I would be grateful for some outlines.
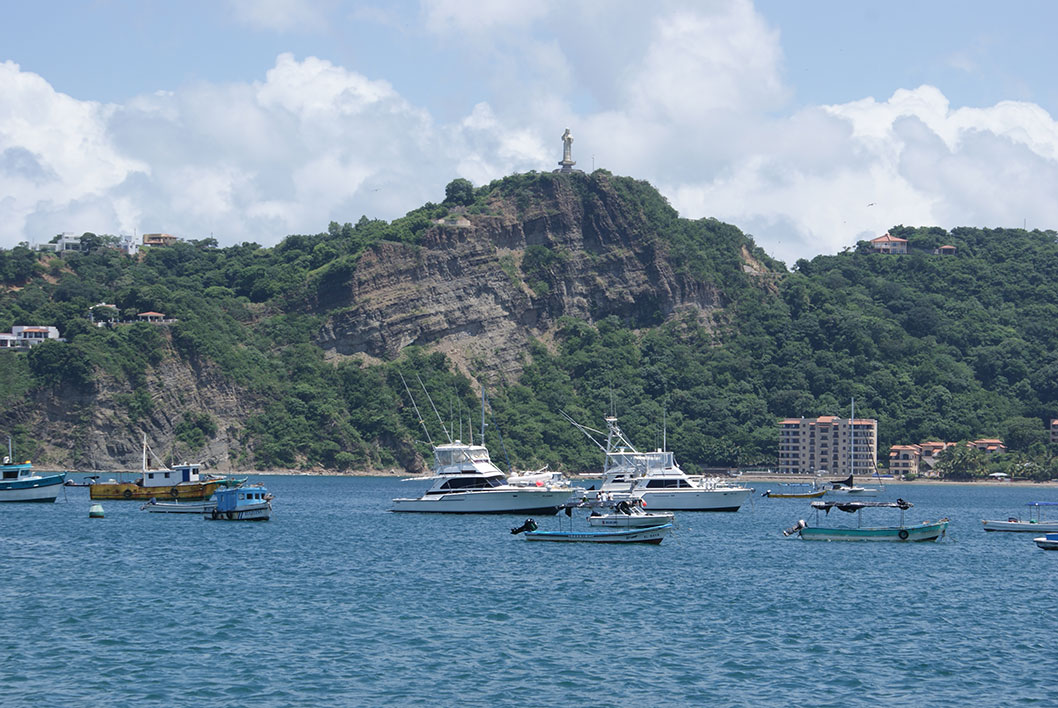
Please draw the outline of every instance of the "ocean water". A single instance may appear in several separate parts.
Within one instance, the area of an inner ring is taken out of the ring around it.
[[[530,543],[508,532],[522,517],[390,514],[389,499],[414,493],[419,486],[387,478],[259,477],[277,497],[271,522],[231,523],[141,512],[136,502],[103,502],[106,519],[89,519],[87,489],[68,489],[55,505],[0,505],[1,706],[543,706],[560,705],[879,706],[1053,705],[1058,627],[1058,554],[1036,549],[1029,534],[985,534],[979,520],[1022,513],[1024,502],[1058,498],[1054,488],[889,485],[886,496],[915,502],[907,520],[952,518],[947,539],[925,544],[810,543],[781,536],[799,518],[814,519],[806,501],[759,498],[733,514],[677,513],[677,530],[659,546]],[[543,530],[570,523],[563,517],[537,518]]]

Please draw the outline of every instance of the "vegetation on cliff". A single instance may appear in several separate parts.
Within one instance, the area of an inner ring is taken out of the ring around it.
[[[547,340],[529,345],[517,381],[495,376],[485,360],[466,363],[463,370],[489,383],[490,409],[486,438],[496,458],[522,468],[544,466],[581,471],[599,468],[600,454],[559,412],[599,428],[603,415],[615,408],[627,433],[645,449],[659,444],[665,419],[669,444],[685,467],[775,464],[778,419],[789,416],[846,415],[853,395],[860,415],[878,418],[882,459],[890,444],[1003,436],[1014,453],[1001,462],[957,460],[950,474],[972,476],[1019,464],[1017,476],[1058,477],[1058,462],[1046,441],[1044,421],[1058,416],[1058,249],[1054,231],[893,227],[892,233],[909,239],[913,252],[903,257],[870,253],[864,244],[846,253],[799,261],[789,273],[736,228],[713,219],[683,220],[649,184],[599,171],[592,175],[518,174],[475,189],[463,179],[450,184],[444,203],[426,205],[393,222],[362,218],[315,235],[291,235],[273,249],[247,243],[220,249],[212,238],[150,249],[135,260],[107,247],[62,258],[41,256],[24,247],[0,252],[0,332],[16,324],[57,325],[67,342],[46,342],[25,354],[5,353],[0,364],[3,428],[15,432],[19,449],[33,455],[56,424],[88,426],[102,396],[120,413],[113,427],[134,439],[149,428],[189,455],[226,430],[239,442],[231,461],[242,468],[414,469],[427,447],[397,372],[405,372],[423,410],[429,410],[414,375],[419,375],[455,435],[477,415],[478,393],[471,381],[428,343],[404,348],[394,360],[327,356],[318,339],[329,313],[348,304],[348,286],[364,254],[388,241],[416,245],[454,217],[504,222],[571,214],[598,254],[621,247],[616,234],[596,233],[608,223],[633,224],[636,247],[722,294],[719,311],[684,310],[668,315],[602,316],[594,321],[561,318]],[[158,416],[157,372],[179,363],[203,377],[213,372],[239,395],[249,414],[236,420],[188,405]],[[496,260],[511,285],[544,300],[561,287],[561,269],[574,253],[537,244]],[[90,306],[113,303],[118,319],[131,320],[141,311],[161,311],[178,322],[162,327],[143,323],[96,327],[87,320]],[[47,419],[48,400],[70,400],[59,423]],[[435,440],[445,436],[431,410],[428,422]],[[931,253],[943,243],[957,246],[954,257]],[[598,280],[620,277],[600,261]],[[747,256],[764,273],[748,273]]]

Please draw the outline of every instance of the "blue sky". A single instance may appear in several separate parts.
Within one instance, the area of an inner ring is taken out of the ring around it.
[[[394,3],[287,0],[184,2],[98,0],[94,2],[6,3],[0,34],[0,246],[43,241],[59,231],[114,233],[165,231],[194,239],[213,234],[224,244],[251,240],[270,246],[289,233],[321,232],[330,220],[355,221],[361,215],[391,219],[443,194],[444,185],[458,175],[480,184],[513,172],[551,169],[561,155],[560,134],[570,126],[579,167],[596,166],[650,181],[688,218],[712,216],[735,223],[783,261],[835,251],[895,224],[1058,227],[1058,123],[1058,85],[1048,77],[1058,58],[1051,32],[1058,5],[1046,2],[845,2],[762,0],[561,3],[554,1],[475,3],[452,0]]]

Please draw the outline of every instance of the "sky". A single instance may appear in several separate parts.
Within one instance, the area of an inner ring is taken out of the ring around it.
[[[1022,1],[655,0],[358,2],[353,0],[54,0],[41,4],[2,0],[0,31],[0,247],[46,242],[59,232],[129,234],[164,232],[187,238],[215,237],[222,246],[250,241],[273,246],[288,234],[325,232],[328,222],[397,218],[429,201],[441,202],[446,183],[459,176],[481,185],[515,172],[554,170],[562,156],[561,133],[570,128],[578,169],[600,168],[651,182],[686,218],[714,217],[737,225],[772,255],[786,262],[836,252],[897,225],[1058,228],[1058,85],[1050,75],[1058,62],[1058,2]]]

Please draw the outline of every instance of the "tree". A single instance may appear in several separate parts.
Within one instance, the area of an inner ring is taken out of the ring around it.
[[[446,204],[464,205],[465,206],[474,203],[474,189],[473,185],[469,180],[462,178],[456,178],[447,185],[445,189],[446,196],[444,202]]]

